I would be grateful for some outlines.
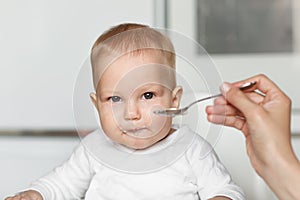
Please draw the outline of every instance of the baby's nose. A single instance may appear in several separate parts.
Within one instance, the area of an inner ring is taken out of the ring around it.
[[[134,101],[128,101],[125,107],[124,112],[124,118],[127,120],[137,120],[141,118],[141,115],[140,110],[137,103]]]

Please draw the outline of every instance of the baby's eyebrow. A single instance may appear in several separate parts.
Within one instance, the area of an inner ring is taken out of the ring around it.
[[[102,93],[115,93],[117,91],[113,90],[99,90],[100,95]]]
[[[151,83],[147,83],[141,86],[142,87],[165,87],[163,84],[154,82],[149,82]]]
[[[100,90],[96,92],[96,94],[98,97],[109,96],[117,96],[117,92],[112,90]]]
[[[136,90],[146,90],[157,89],[155,90],[160,89],[164,86],[157,84],[146,84],[148,85],[144,85],[140,87],[137,87]]]
[[[143,87],[151,89],[151,88],[158,89],[172,89],[166,85],[161,84],[157,83],[153,83],[146,85],[140,88],[144,88]]]

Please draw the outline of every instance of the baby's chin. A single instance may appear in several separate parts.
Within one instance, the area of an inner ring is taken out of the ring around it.
[[[163,139],[169,135],[169,132],[166,132],[168,133],[153,135],[155,136],[144,138],[133,137],[129,135],[127,135],[125,134],[122,142],[118,142],[121,144],[132,149],[139,150],[141,150],[146,149],[152,146]]]
[[[129,141],[131,142],[123,142],[123,145],[132,149],[139,150],[147,149],[148,148],[152,146],[160,140],[156,140],[153,138],[149,138],[149,137],[147,138],[134,138]],[[130,135],[129,137],[131,137]]]

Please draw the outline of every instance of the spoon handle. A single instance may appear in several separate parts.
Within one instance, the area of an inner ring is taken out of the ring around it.
[[[216,94],[218,95],[214,95],[199,99],[191,103],[183,109],[188,108],[197,103],[203,101],[207,100],[221,96],[223,95],[221,94]]]
[[[207,100],[221,96],[222,96],[221,92],[220,94],[218,94],[210,96],[200,99],[197,100],[193,102],[187,106],[182,109],[187,109],[193,105],[199,102]],[[250,82],[245,84],[239,88],[240,90],[244,91],[253,87],[256,83],[255,80],[254,82]]]
[[[185,113],[190,107],[199,102],[210,99],[215,98],[223,95],[221,94],[218,94],[214,95],[199,99],[191,103],[187,106],[182,108],[172,108],[161,110],[157,110],[153,111],[155,114],[168,116],[172,116],[181,115]],[[257,82],[249,82],[240,87],[240,90],[244,91],[249,89],[253,87],[256,83]],[[256,91],[255,89],[254,91]]]

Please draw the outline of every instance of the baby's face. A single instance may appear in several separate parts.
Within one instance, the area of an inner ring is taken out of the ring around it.
[[[174,107],[178,107],[181,95],[181,87],[175,87],[175,78],[170,74],[174,73],[172,68],[163,65],[161,59],[146,54],[140,55],[127,55],[123,56],[110,65],[103,74],[97,88],[97,94],[90,95],[98,111],[102,128],[106,135],[114,141],[129,147],[136,149],[143,149],[148,147],[159,141],[168,135],[171,131],[172,118],[163,116],[156,115],[152,112],[158,109]]]

